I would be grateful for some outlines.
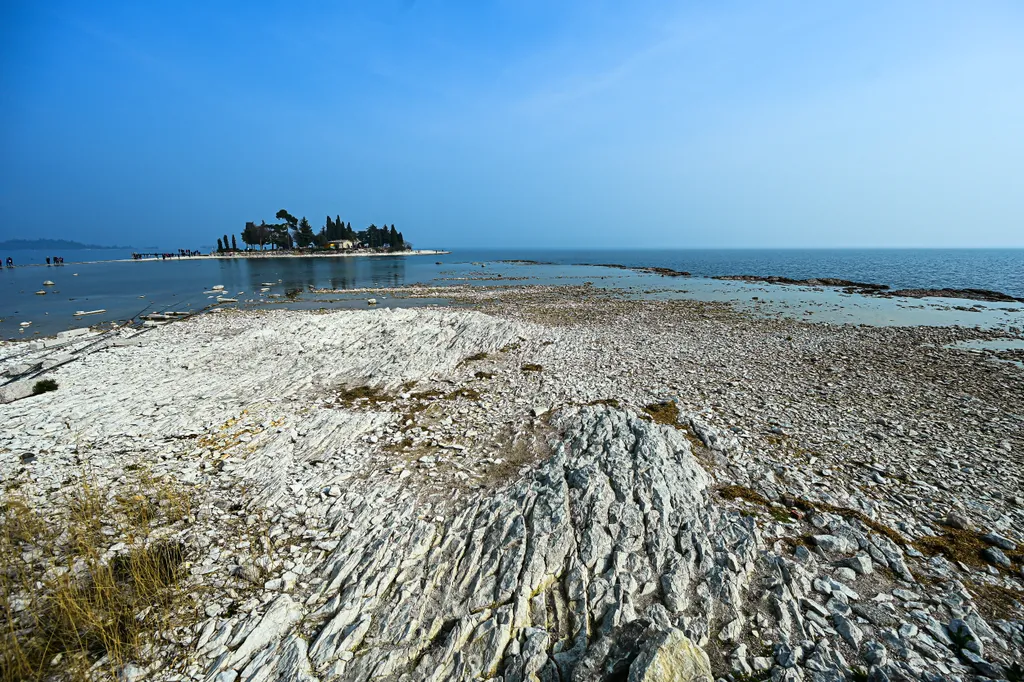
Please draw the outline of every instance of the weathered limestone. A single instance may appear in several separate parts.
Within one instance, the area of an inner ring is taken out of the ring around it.
[[[197,490],[196,517],[169,530],[188,547],[189,580],[214,589],[191,633],[172,633],[188,650],[188,661],[173,670],[134,664],[122,674],[179,680],[421,680],[584,681],[768,674],[774,679],[846,680],[861,666],[877,679],[968,679],[975,674],[1002,674],[1024,648],[1024,626],[1011,609],[993,614],[984,589],[1019,591],[1023,509],[1015,466],[1024,420],[1013,380],[976,364],[965,374],[943,364],[947,380],[900,384],[906,357],[928,372],[947,353],[941,332],[821,331],[802,325],[713,318],[704,307],[681,319],[661,304],[598,305],[568,301],[550,326],[519,318],[519,307],[500,317],[455,310],[225,313],[104,340],[102,350],[52,371],[60,390],[0,407],[0,473],[37,505],[52,504],[83,468],[112,486],[123,479],[126,463]],[[944,519],[957,513],[971,520],[965,529],[1011,562],[964,564],[929,550],[917,539],[945,534]],[[61,344],[0,345],[0,371],[40,365],[91,340],[81,335]],[[680,406],[679,429],[646,419],[644,406],[667,401]],[[879,358],[878,339],[901,342],[896,359]],[[384,390],[353,400],[340,389],[367,385]],[[240,534],[252,522],[262,540]]]
[[[734,621],[758,546],[756,530],[748,519],[718,511],[709,501],[706,476],[691,455],[687,441],[674,429],[656,426],[625,413],[604,408],[588,408],[563,414],[558,424],[566,434],[554,457],[526,480],[490,498],[482,499],[444,526],[397,516],[384,532],[349,532],[326,562],[328,579],[321,592],[323,623],[310,646],[310,659],[326,679],[364,680],[383,675],[411,674],[415,679],[463,679],[491,676],[508,669],[512,679],[571,677],[578,667],[596,672],[626,666],[640,651],[633,629],[660,627],[643,613],[659,605],[668,629],[675,623],[703,641],[724,622]],[[679,586],[671,592],[662,592],[665,583]]]

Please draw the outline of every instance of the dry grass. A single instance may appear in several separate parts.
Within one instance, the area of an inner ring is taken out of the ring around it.
[[[338,393],[336,397],[337,401],[343,405],[350,406],[358,402],[366,402],[373,405],[393,401],[395,397],[382,391],[378,388],[364,385],[350,388],[342,388]]]
[[[191,505],[187,490],[153,479],[146,472],[134,473],[116,494],[88,481],[76,485],[59,506],[42,515],[27,499],[8,496],[0,510],[0,681],[96,679],[115,676],[117,668],[128,662],[143,662],[156,651],[157,633],[166,633],[195,616],[194,608],[179,581],[186,556],[183,544],[169,537],[168,527],[189,516]],[[115,543],[125,547],[114,553]]]
[[[551,450],[546,440],[548,430],[543,426],[540,430],[515,437],[504,450],[501,463],[490,466],[484,474],[481,483],[487,487],[499,487],[516,481],[519,477],[522,468],[543,460],[551,456]]]
[[[782,501],[785,505],[806,512],[826,512],[845,517],[855,518],[868,528],[888,538],[898,545],[905,545],[909,542],[903,535],[891,528],[872,519],[859,511],[840,507],[820,502],[814,502],[801,498],[796,498],[789,496],[783,496]]]
[[[742,499],[760,505],[767,506],[770,504],[768,500],[752,489],[738,485],[725,485],[716,490],[722,498],[729,500]]]
[[[442,397],[445,395],[442,391],[434,389],[422,391],[411,394],[410,398],[415,400],[426,401]]]
[[[971,530],[964,530],[948,527],[942,535],[919,538],[914,544],[919,551],[932,556],[940,554],[950,560],[959,562],[975,568],[984,568],[990,564],[981,556],[982,551],[991,546],[982,539],[982,534]],[[1016,569],[1024,562],[1024,557],[1021,553],[1005,552]],[[995,568],[1005,571],[1005,567],[997,566]]]
[[[771,502],[755,490],[744,486],[736,485],[726,485],[715,489],[723,499],[732,500],[740,499],[764,507],[767,514],[780,523],[789,523],[793,520],[788,510],[783,507],[773,506]]]
[[[644,411],[652,418],[655,423],[672,426],[678,428],[683,428],[679,421],[679,412],[678,408],[674,402],[668,401],[669,402],[654,403],[645,407]]]
[[[481,393],[475,389],[464,387],[451,392],[443,397],[447,400],[453,400],[459,398],[463,398],[467,400],[475,401],[480,399]]]
[[[973,594],[975,602],[984,617],[1009,620],[1018,620],[1024,617],[1024,592],[1013,590],[999,585],[981,584],[968,585],[968,590]]]
[[[540,372],[544,369],[541,365],[532,363],[526,363],[521,366],[521,370],[524,372]]]
[[[473,362],[486,360],[488,357],[488,353],[484,352],[480,352],[465,358],[460,362],[460,365],[464,365]]]

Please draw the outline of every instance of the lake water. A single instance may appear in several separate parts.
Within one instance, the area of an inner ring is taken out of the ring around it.
[[[284,305],[306,307],[365,305],[365,296],[326,296],[309,294],[309,288],[349,289],[412,285],[493,285],[499,282],[537,284],[584,284],[623,289],[635,296],[691,298],[726,301],[766,314],[782,314],[821,321],[878,324],[956,324],[1002,327],[1024,326],[1024,306],[944,299],[907,300],[852,296],[838,291],[712,280],[708,276],[730,274],[777,275],[795,278],[830,277],[888,284],[894,288],[915,287],[986,288],[1024,297],[1024,250],[556,250],[504,249],[500,250],[457,250],[443,256],[401,256],[338,258],[306,258],[216,259],[112,262],[108,259],[129,256],[116,251],[81,251],[52,254],[18,251],[9,252],[20,266],[0,271],[0,333],[6,338],[26,338],[90,324],[128,319],[142,312],[199,310],[216,301],[208,292],[213,285],[224,285],[225,295],[238,298],[241,305]],[[695,278],[673,278],[582,264],[604,264],[665,267],[692,272]],[[65,265],[58,267],[36,266],[47,256],[64,255]],[[76,319],[74,312],[106,308],[105,314]],[[424,302],[388,298],[383,305],[410,305]],[[537,264],[501,262],[528,259]],[[22,332],[20,322],[33,322]],[[54,281],[54,286],[42,286],[44,280]]]

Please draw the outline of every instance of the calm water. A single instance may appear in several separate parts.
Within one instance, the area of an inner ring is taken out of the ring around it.
[[[10,253],[21,266],[0,271],[0,333],[5,338],[23,338],[88,324],[127,319],[141,312],[198,310],[214,302],[216,296],[207,292],[215,285],[224,285],[225,295],[238,298],[241,305],[285,304],[289,292],[298,299],[286,305],[306,307],[324,305],[325,297],[308,294],[308,287],[343,289],[427,284],[434,285],[493,285],[499,278],[517,283],[582,284],[630,289],[638,295],[678,295],[709,300],[729,300],[763,310],[827,320],[891,324],[1017,324],[1017,307],[999,303],[987,317],[955,310],[954,306],[973,306],[974,302],[933,299],[912,302],[848,296],[837,292],[707,280],[700,277],[676,279],[580,264],[616,263],[626,265],[667,267],[703,276],[727,274],[781,275],[796,278],[833,277],[905,287],[987,288],[1024,297],[1024,250],[676,250],[648,251],[503,249],[499,250],[458,250],[448,255],[404,257],[220,259],[75,263],[127,256],[110,250],[65,252],[65,266],[24,265],[51,255],[24,251]],[[363,305],[365,296],[334,297],[327,305]],[[106,309],[104,314],[76,319],[75,311]],[[514,259],[539,261],[537,265],[499,262]],[[32,326],[22,333],[18,323],[31,320]],[[382,301],[384,305],[409,305],[409,301]],[[52,280],[56,286],[42,286],[43,280]],[[650,294],[654,288],[667,290],[662,294]]]

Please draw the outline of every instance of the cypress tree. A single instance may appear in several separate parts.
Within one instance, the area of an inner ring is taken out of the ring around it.
[[[219,237],[217,240],[217,251],[218,253],[222,253],[224,249],[223,246],[222,241]]]
[[[231,248],[233,251],[237,251],[237,245],[236,238],[234,234],[232,234],[231,237]]]

